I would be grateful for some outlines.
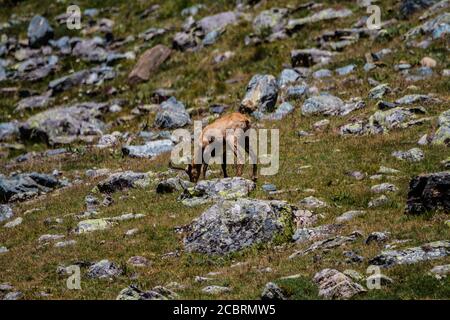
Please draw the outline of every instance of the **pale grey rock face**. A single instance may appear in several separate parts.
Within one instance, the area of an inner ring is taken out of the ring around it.
[[[424,261],[437,259],[445,257],[450,254],[450,242],[445,240],[441,241],[437,241],[425,244],[421,246],[417,247],[413,247],[401,250],[390,250],[381,252],[381,254],[373,258],[370,262],[370,264],[376,265],[384,267],[391,267],[395,265],[399,265],[410,264],[418,263]]]
[[[292,237],[293,229],[292,225],[293,219],[293,208],[285,202],[279,201],[271,201],[244,199],[239,199],[235,201],[228,200],[217,203],[207,210],[198,218],[193,221],[188,227],[188,234],[184,240],[185,249],[189,252],[196,252],[221,255],[240,250],[255,244],[268,243],[278,238],[286,238],[286,242]]]

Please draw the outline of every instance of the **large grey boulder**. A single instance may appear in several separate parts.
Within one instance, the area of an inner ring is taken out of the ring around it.
[[[54,32],[47,20],[43,16],[37,15],[32,18],[28,27],[28,31],[27,33],[30,47],[39,47],[48,43],[49,40],[53,38]]]
[[[8,176],[0,175],[0,202],[8,202],[24,200],[37,196],[37,195],[49,192],[56,188],[60,187],[64,184],[55,177],[50,175],[33,172],[31,173],[24,173]]]
[[[409,185],[409,189],[406,206],[406,213],[413,214],[421,214],[428,211],[441,210],[448,213],[450,210],[450,171],[445,172],[440,172],[428,174],[423,174],[412,178]]]
[[[319,287],[319,296],[328,299],[348,299],[358,294],[366,292],[366,290],[359,284],[355,282],[348,276],[334,269],[325,269],[315,274],[313,280]]]
[[[392,250],[384,251],[379,255],[373,258],[369,263],[373,265],[376,265],[384,267],[391,267],[397,265],[412,264],[425,261],[432,260],[445,257],[450,254],[450,241],[445,240],[441,241],[437,241],[425,244],[418,247],[414,247],[401,250]]]
[[[50,144],[57,144],[70,143],[76,140],[85,137],[99,136],[105,131],[105,124],[101,119],[103,115],[108,109],[108,105],[104,103],[93,103],[89,102],[85,103],[81,103],[66,107],[59,107],[47,110],[31,117],[18,128],[23,139],[38,138],[43,140]]]
[[[190,207],[225,199],[235,199],[248,196],[249,193],[255,189],[256,185],[253,181],[239,177],[232,177],[234,178],[229,178],[205,180],[200,181],[193,187],[185,189],[178,199],[185,205]]]
[[[278,86],[277,81],[275,77],[271,75],[264,75],[258,74],[253,76],[248,85],[246,89],[246,93],[241,103],[240,108],[240,112],[251,113],[257,111],[262,113],[275,111],[274,109],[278,96]]]
[[[256,244],[271,242],[275,240],[282,241],[290,241],[293,231],[293,207],[285,202],[281,201],[271,201],[248,199],[239,199],[234,201],[227,200],[222,202],[217,203],[204,212],[201,216],[193,221],[188,227],[188,234],[184,240],[184,244],[186,251],[221,255],[240,250]]]
[[[160,106],[160,110],[157,114],[155,120],[155,126],[159,128],[170,129],[174,129],[183,127],[191,123],[190,116],[186,110],[185,106],[182,102],[178,101],[173,97],[170,97],[169,99],[163,102]]]
[[[138,158],[153,158],[163,153],[171,151],[174,145],[172,141],[168,139],[163,139],[165,140],[161,140],[151,141],[144,144],[145,145],[127,146],[123,147],[122,150],[123,154],[131,157]]]

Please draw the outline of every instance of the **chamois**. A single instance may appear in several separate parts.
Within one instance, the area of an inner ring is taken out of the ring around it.
[[[246,133],[251,127],[251,122],[248,117],[238,112],[234,112],[223,116],[207,126],[202,130],[199,141],[201,146],[202,155],[207,147],[218,139],[222,141],[223,145],[222,152],[222,169],[224,177],[228,177],[227,171],[226,154],[226,147],[227,141],[232,144],[234,156],[237,158],[239,137],[237,136],[236,132]],[[199,180],[201,173],[204,180],[205,178],[209,163],[206,162],[203,156],[202,157],[202,163],[195,163],[195,157],[193,157],[192,162],[185,168],[176,167],[169,161],[169,167],[173,169],[185,171],[188,175],[190,181],[195,183]],[[252,180],[257,181],[257,166],[256,159],[252,165]],[[245,152],[251,156],[250,143],[249,137],[246,134],[245,139]],[[237,163],[236,165],[236,176],[242,176],[243,164]],[[227,135],[227,130],[233,130],[234,133],[231,137]],[[214,153],[212,156],[216,156]]]

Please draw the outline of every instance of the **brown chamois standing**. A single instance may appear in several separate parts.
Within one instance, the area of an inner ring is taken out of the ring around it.
[[[232,129],[232,130],[241,129],[243,133],[247,132],[251,127],[251,122],[248,117],[238,112],[234,112],[223,116],[207,126],[201,131],[200,139],[202,155],[205,150],[209,145],[217,139],[221,139],[223,143],[223,148],[222,169],[224,177],[228,177],[227,171],[226,154],[226,147],[227,141],[230,142],[230,138],[232,139],[234,156],[237,158],[237,152],[238,148],[237,143],[239,140],[235,133],[232,137],[227,137],[227,130]],[[192,164],[190,164],[185,168],[176,167],[169,163],[169,168],[185,171],[188,175],[191,182],[197,182],[202,174],[204,179],[209,165],[202,156],[202,163],[195,163],[195,156],[192,160]],[[250,155],[250,139],[246,134],[245,139],[245,152]],[[252,180],[257,181],[257,165],[255,159],[252,170]],[[236,176],[241,176],[244,164],[236,163]],[[213,153],[212,156],[216,156]]]

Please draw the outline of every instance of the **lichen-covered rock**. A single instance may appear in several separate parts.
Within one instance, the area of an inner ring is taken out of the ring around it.
[[[445,240],[441,241],[437,241],[425,244],[421,246],[409,248],[401,250],[394,250],[384,251],[379,255],[373,258],[369,263],[373,265],[376,265],[384,267],[390,267],[395,265],[412,264],[425,261],[442,258],[448,256],[450,253],[450,241]]]
[[[253,28],[256,34],[261,35],[267,35],[273,33],[279,32],[283,30],[286,23],[286,17],[288,13],[288,9],[284,8],[270,8],[272,9],[262,11],[253,21]]]
[[[155,120],[155,126],[159,128],[172,129],[180,128],[185,126],[191,123],[190,117],[185,108],[184,104],[173,97],[170,97],[169,99],[163,102],[160,106],[160,110],[157,114]]]
[[[392,153],[392,156],[400,160],[404,160],[410,162],[419,162],[423,160],[424,158],[424,154],[422,150],[418,148],[414,148],[406,151],[396,151]]]
[[[447,110],[440,115],[438,121],[438,128],[434,134],[431,143],[435,145],[445,145],[450,146],[450,110]]]
[[[352,15],[352,11],[348,9],[339,9],[337,10],[332,8],[328,8],[315,13],[310,16],[303,18],[297,19],[293,19],[289,20],[287,28],[291,31],[296,31],[304,25],[313,23],[325,20],[331,20],[344,18]]]
[[[353,281],[351,278],[335,269],[325,269],[315,274],[313,280],[319,287],[319,296],[328,299],[348,299],[358,294],[366,292],[366,290],[359,284]]]
[[[445,12],[441,14],[424,22],[424,23],[415,27],[410,30],[405,34],[405,38],[408,39],[416,37],[422,35],[431,35],[432,39],[437,39],[450,32],[450,12]]]
[[[0,205],[0,223],[4,222],[10,219],[14,216],[13,210],[7,205],[2,205],[4,204]]]
[[[112,222],[104,218],[99,218],[101,219],[92,219],[80,221],[74,231],[77,234],[81,234],[86,233],[103,230],[109,229],[110,227],[114,225]]]
[[[179,191],[194,187],[194,184],[189,181],[185,180],[182,179],[178,177],[173,177],[175,178],[170,178],[160,181],[157,186],[156,191],[157,193],[161,194],[168,193],[172,193],[175,191]]]
[[[439,210],[450,211],[450,171],[445,172],[440,172],[420,175],[412,178],[410,182],[406,208],[406,213],[415,214],[420,214],[428,211]]]
[[[131,146],[126,146],[122,148],[123,154],[131,157],[138,158],[153,158],[163,153],[171,151],[174,145],[172,141],[168,139],[160,140],[152,141],[148,142],[143,145]]]
[[[151,173],[144,173],[129,171],[124,171],[111,174],[108,178],[98,183],[97,187],[100,192],[105,193],[113,193],[124,189],[140,187],[148,185],[150,182],[151,177]]]
[[[67,107],[57,107],[37,114],[31,117],[24,123],[19,128],[22,139],[35,138],[39,138],[50,144],[70,143],[79,139],[101,135],[105,129],[105,125],[102,120],[103,114],[107,111],[108,105],[104,103],[88,103],[77,104]]]
[[[430,271],[430,274],[434,275],[435,278],[439,280],[448,277],[446,276],[450,274],[450,264],[446,264],[448,265],[442,265],[433,267]]]
[[[299,243],[303,243],[309,241],[316,241],[320,239],[326,238],[331,236],[337,232],[340,226],[333,224],[329,224],[327,225],[322,225],[317,227],[309,228],[298,228],[295,232],[293,236],[293,241]]]
[[[245,199],[239,199],[235,201],[225,201],[217,203],[207,210],[198,218],[191,223],[188,228],[188,234],[184,240],[185,249],[189,252],[198,252],[208,254],[217,254],[221,255],[237,251],[256,244],[272,242],[273,241],[290,241],[293,233],[293,207],[282,201],[272,201]]]
[[[264,300],[286,300],[286,298],[281,289],[281,288],[274,283],[270,282],[266,284],[264,289],[261,295],[261,299]]]
[[[305,101],[303,105],[301,110],[303,115],[316,115],[320,114],[327,115],[333,115],[338,114],[343,107],[344,103],[341,99],[335,96],[331,95],[321,95],[315,96],[310,98]]]
[[[9,177],[0,175],[0,202],[20,201],[34,197],[40,194],[46,193],[65,184],[52,175],[42,174],[33,172],[31,173],[25,173],[13,175]]]
[[[415,119],[418,119],[417,114],[421,114],[426,113],[424,109],[420,107],[416,108],[407,108],[397,107],[384,111],[379,110],[375,113],[369,118],[369,122],[364,131],[374,134],[385,133],[389,132],[389,130],[397,128],[405,128],[415,124],[421,123]]]
[[[122,290],[117,297],[116,300],[164,300],[175,299],[179,296],[172,291],[166,288],[159,286],[155,287],[151,290],[147,291],[142,291],[135,286],[131,285],[130,286]]]
[[[32,19],[29,24],[27,33],[30,46],[35,48],[47,44],[49,40],[53,38],[54,32],[47,20],[43,17],[39,15],[35,15]]]
[[[276,80],[274,76],[270,75],[264,75],[258,74],[253,76],[249,83],[247,87],[245,96],[241,103],[240,108],[241,112],[251,113],[255,111],[258,111],[262,113],[270,112],[274,111],[274,108],[277,100],[278,94],[278,85]]]
[[[194,206],[211,202],[223,199],[235,199],[245,197],[252,191],[254,190],[256,185],[253,181],[239,177],[234,177],[232,178],[228,178],[207,180],[203,180],[199,182],[193,187],[188,188],[181,194],[179,199],[184,204],[188,206]]]
[[[388,183],[383,183],[381,184],[375,185],[371,187],[371,191],[374,193],[380,193],[393,192],[397,192],[398,190],[398,186],[397,188],[394,184]]]
[[[123,270],[114,263],[106,259],[98,262],[89,267],[87,274],[88,278],[97,278],[101,279],[108,278],[113,278],[118,276],[122,274]]]

